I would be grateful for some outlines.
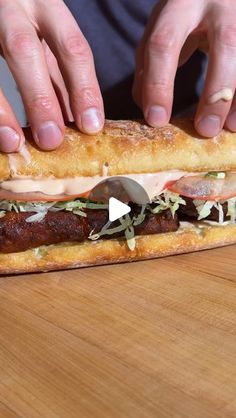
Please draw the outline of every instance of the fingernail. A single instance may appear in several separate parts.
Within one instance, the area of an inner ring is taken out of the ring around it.
[[[39,128],[36,135],[36,142],[38,143],[39,147],[45,150],[51,150],[56,148],[62,143],[63,137],[62,133],[58,126],[53,122],[52,121],[48,121],[48,122],[43,123]]]
[[[209,115],[199,120],[196,125],[197,125],[197,128],[200,134],[206,137],[212,137],[216,136],[219,132],[221,127],[221,120],[219,116],[215,115]]]
[[[236,132],[236,111],[233,112],[228,116],[226,121],[226,125],[228,129],[234,132]]]
[[[162,126],[166,124],[168,120],[167,113],[164,107],[156,105],[157,106],[153,106],[148,110],[146,118],[148,123],[152,126],[154,127],[158,127]]]
[[[81,118],[81,122],[83,131],[87,133],[92,134],[97,132],[101,130],[103,125],[103,122],[101,114],[96,108],[90,108],[88,109],[82,113]]]
[[[9,153],[16,151],[19,146],[20,141],[20,137],[18,133],[16,131],[9,127],[5,126],[1,127],[0,128],[0,150],[4,152]]]

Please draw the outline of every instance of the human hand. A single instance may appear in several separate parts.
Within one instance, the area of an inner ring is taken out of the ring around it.
[[[62,0],[0,0],[0,41],[3,54],[9,66],[19,88],[25,107],[28,119],[35,141],[40,148],[47,150],[53,149],[59,146],[63,140],[64,124],[63,115],[68,120],[74,120],[81,131],[88,133],[94,133],[100,130],[104,122],[104,114],[102,98],[96,77],[92,53],[89,46],[72,15]],[[4,152],[12,152],[18,150],[24,141],[24,136],[21,128],[9,104],[2,91],[0,91],[0,150]]]
[[[138,105],[142,108],[147,122],[152,126],[163,126],[169,121],[172,109],[174,82],[177,67],[187,61],[187,60],[197,48],[209,49],[209,63],[204,88],[195,117],[195,127],[202,136],[209,137],[217,135],[224,125],[230,130],[236,132],[236,98],[235,94],[236,84],[236,0],[200,0],[196,1],[184,0],[160,1],[153,12],[140,45],[137,50],[137,60],[135,79],[133,90],[134,97]]]

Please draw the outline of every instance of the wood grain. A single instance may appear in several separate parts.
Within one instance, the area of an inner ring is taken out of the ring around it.
[[[27,275],[0,279],[0,418],[7,418],[153,418],[218,418],[236,417],[236,246],[156,260],[112,266],[107,266],[55,273]]]

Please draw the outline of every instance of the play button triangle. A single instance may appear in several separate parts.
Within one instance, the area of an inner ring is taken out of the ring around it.
[[[109,200],[109,221],[111,222],[115,221],[123,216],[127,214],[131,211],[131,209],[128,205],[113,197],[110,197]]]

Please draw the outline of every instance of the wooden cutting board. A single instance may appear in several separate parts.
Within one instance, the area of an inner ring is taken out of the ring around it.
[[[225,248],[163,259],[112,266],[107,266],[55,273],[27,275],[0,279],[0,418],[124,418],[213,418],[236,417],[236,246]]]

